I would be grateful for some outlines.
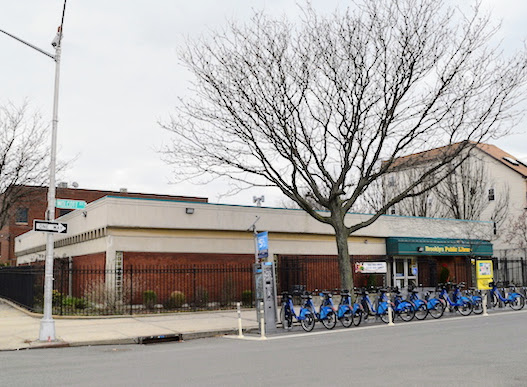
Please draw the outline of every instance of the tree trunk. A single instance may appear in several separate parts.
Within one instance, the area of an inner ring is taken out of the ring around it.
[[[342,227],[334,227],[335,231],[337,247],[338,255],[338,262],[340,278],[340,284],[342,289],[346,289],[352,291],[354,286],[353,281],[352,271],[350,259],[349,255],[348,242],[348,233],[345,227],[342,224]]]

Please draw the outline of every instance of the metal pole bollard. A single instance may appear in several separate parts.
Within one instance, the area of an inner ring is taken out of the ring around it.
[[[266,338],[265,333],[265,323],[264,314],[265,312],[264,307],[264,303],[262,300],[260,303],[261,308],[260,311],[260,329],[261,335],[260,339],[263,340],[267,339]]]
[[[244,338],[242,326],[241,311],[241,306],[240,302],[237,302],[237,306],[238,322],[238,330],[239,332],[238,337],[240,338]]]
[[[239,302],[237,302],[236,305],[236,309],[238,309],[238,337],[243,337],[242,320],[242,310]]]
[[[487,310],[487,303],[488,293],[486,290],[483,296],[482,302],[483,306],[483,311],[482,316],[489,316]]]
[[[388,326],[393,326],[395,325],[392,318],[392,309],[390,299],[390,293],[387,294],[388,299],[387,303],[388,307],[387,312],[388,310]]]

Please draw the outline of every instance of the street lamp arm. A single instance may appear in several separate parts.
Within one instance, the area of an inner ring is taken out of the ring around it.
[[[24,44],[34,49],[51,58],[55,61],[57,60],[56,56],[44,50],[43,50],[36,46],[28,42],[1,29],[0,28],[0,32],[1,32]]]

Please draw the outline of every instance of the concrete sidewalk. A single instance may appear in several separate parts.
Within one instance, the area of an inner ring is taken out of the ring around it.
[[[176,340],[182,340],[228,334],[237,332],[238,326],[238,318],[237,311],[223,311],[165,314],[103,318],[54,318],[57,342],[38,342],[41,316],[30,314],[8,301],[0,300],[0,350],[14,350],[45,347],[145,343],[149,341]],[[242,324],[244,331],[258,328],[255,309],[247,309],[242,311]]]

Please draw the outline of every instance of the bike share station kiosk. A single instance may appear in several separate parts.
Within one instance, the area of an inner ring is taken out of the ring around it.
[[[262,320],[264,324],[264,331],[270,333],[277,333],[276,322],[277,311],[276,302],[276,289],[275,266],[273,262],[262,261],[268,257],[268,239],[267,232],[263,232],[255,235],[257,252],[256,255],[256,262],[254,265],[254,272],[256,295],[256,302],[257,320],[260,325],[260,332],[262,335]],[[262,314],[262,302],[263,304],[263,317]]]

